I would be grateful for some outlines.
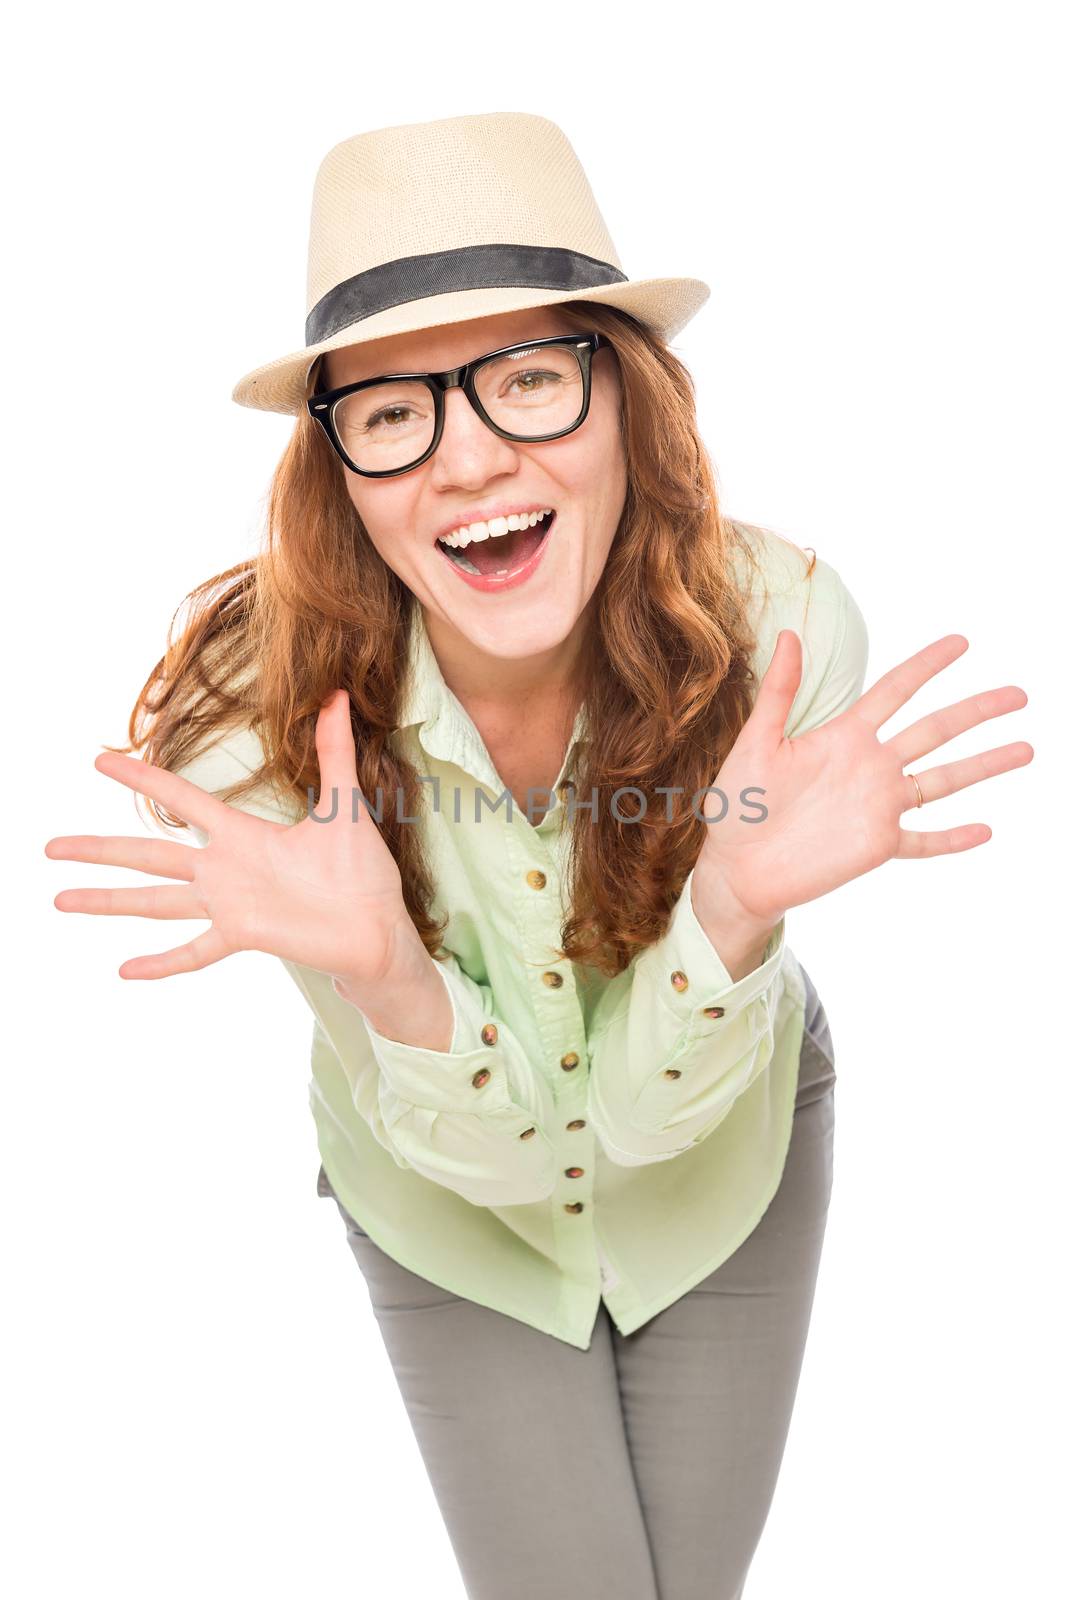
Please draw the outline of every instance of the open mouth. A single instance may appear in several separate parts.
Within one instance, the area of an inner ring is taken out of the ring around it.
[[[440,539],[436,541],[439,549],[461,569],[476,576],[491,577],[504,577],[524,566],[538,550],[554,521],[556,513],[552,511],[539,522],[524,529],[511,530],[504,534],[490,535],[483,539],[473,539],[462,549],[444,544]]]

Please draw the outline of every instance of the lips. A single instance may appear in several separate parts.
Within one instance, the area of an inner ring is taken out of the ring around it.
[[[495,593],[527,583],[539,566],[555,528],[556,512],[534,527],[471,543],[465,551],[450,550],[438,542],[438,548],[443,558],[448,561],[454,576],[469,587],[485,593]],[[482,564],[478,566],[471,558],[471,552],[476,552]]]
[[[555,519],[555,512],[540,522],[525,529],[520,529],[478,540],[473,539],[462,549],[439,545],[446,557],[463,571],[477,573],[483,576],[507,576],[525,564],[542,543]]]

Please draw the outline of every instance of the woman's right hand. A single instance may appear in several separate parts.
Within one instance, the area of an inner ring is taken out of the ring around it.
[[[105,751],[94,760],[98,771],[151,798],[210,835],[203,849],[164,840],[107,836],[66,836],[51,838],[44,847],[47,857],[121,866],[180,881],[181,886],[159,885],[112,889],[66,889],[54,897],[57,909],[103,915],[131,915],[159,919],[210,919],[211,927],[187,943],[122,963],[120,977],[154,979],[203,968],[239,950],[258,950],[329,974],[339,990],[372,987],[411,965],[415,946],[423,947],[404,904],[400,871],[367,806],[361,802],[352,821],[352,794],[359,789],[347,692],[338,689],[319,711],[315,735],[321,782],[316,810],[333,819],[321,821],[311,814],[291,825],[263,820],[221,801],[185,778],[127,755]]]

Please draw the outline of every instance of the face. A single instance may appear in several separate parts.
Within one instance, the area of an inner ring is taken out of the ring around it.
[[[347,491],[378,553],[423,604],[430,641],[452,658],[481,655],[501,663],[540,657],[547,665],[578,633],[583,612],[600,577],[622,513],[627,487],[620,424],[620,390],[615,353],[604,345],[592,355],[590,410],[574,433],[543,443],[510,442],[490,431],[458,388],[447,391],[443,432],[436,452],[419,467],[393,478],[369,479],[344,468]],[[365,343],[328,353],[322,382],[330,388],[393,372],[445,371],[501,347],[574,331],[552,308],[495,316]],[[493,577],[495,569],[513,567],[540,534],[517,530],[500,539],[492,533],[464,553],[490,569],[490,577],[472,585],[437,541],[446,531],[497,517],[552,509],[554,514],[533,558],[510,583]]]

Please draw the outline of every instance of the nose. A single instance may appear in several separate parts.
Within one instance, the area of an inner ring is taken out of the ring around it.
[[[520,463],[515,444],[499,436],[483,422],[461,389],[453,387],[444,396],[444,421],[440,442],[430,462],[435,487],[443,488],[451,485],[467,488],[477,487],[495,476],[515,471]]]

